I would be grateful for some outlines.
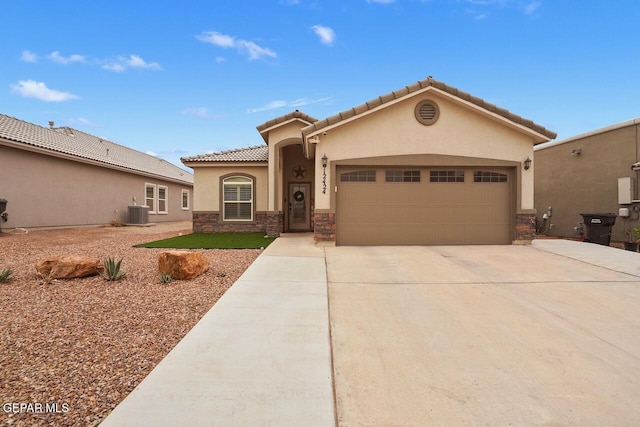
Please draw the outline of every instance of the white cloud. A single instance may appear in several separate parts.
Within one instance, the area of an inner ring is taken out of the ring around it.
[[[202,34],[196,37],[198,40],[215,45],[221,47],[226,48],[231,47],[235,47],[235,37],[227,35],[222,34],[218,32],[203,32]]]
[[[75,125],[80,125],[92,127],[98,127],[98,125],[83,117],[76,117],[78,118],[71,119],[69,120],[70,124]]]
[[[256,60],[266,56],[274,58],[277,58],[277,54],[273,50],[258,45],[254,42],[242,39],[238,39],[234,36],[222,34],[218,32],[207,31],[195,37],[200,41],[224,48],[234,48],[241,54],[248,56],[249,60]]]
[[[145,153],[149,155],[154,157],[158,157],[158,154],[154,152],[149,150],[150,151],[145,151]]]
[[[227,61],[227,59],[223,57],[216,57],[215,60],[217,63],[222,63]]]
[[[242,40],[238,40],[237,45],[238,51],[242,53],[247,54],[250,60],[255,60],[265,56],[276,58],[277,54],[273,51],[267,48],[264,48],[258,45],[253,42]]]
[[[111,71],[118,72],[122,72],[129,68],[147,69],[156,70],[160,70],[163,68],[156,62],[147,62],[139,56],[132,53],[129,57],[120,56],[113,60],[103,65],[102,68]]]
[[[367,0],[367,3],[387,4],[390,4],[395,2],[395,0]]]
[[[83,55],[73,54],[67,57],[62,56],[59,51],[55,51],[47,56],[51,61],[61,64],[67,64],[76,62],[85,63],[87,58]]]
[[[38,57],[36,54],[29,51],[28,50],[24,50],[21,55],[21,60],[25,62],[34,63],[38,62]]]
[[[325,97],[317,99],[299,98],[292,101],[278,100],[273,101],[263,106],[255,108],[247,109],[247,113],[254,113],[282,108],[286,107],[291,108],[299,107],[307,105],[312,104],[318,103],[330,100],[332,97]]]
[[[524,6],[524,10],[525,14],[530,15],[528,14],[532,14],[543,4],[539,1],[533,1]]]
[[[80,98],[72,93],[54,90],[49,88],[42,82],[37,82],[33,80],[26,80],[24,81],[19,81],[18,84],[11,85],[12,92],[24,97],[40,99],[40,100],[48,102],[60,102]]]
[[[202,118],[206,118],[211,116],[207,108],[205,107],[190,107],[192,108],[187,108],[181,111],[181,114],[186,115],[191,115]]]
[[[329,27],[319,25],[315,25],[311,27],[311,28],[319,38],[321,43],[330,46],[332,46],[336,39],[336,35],[333,29]]]

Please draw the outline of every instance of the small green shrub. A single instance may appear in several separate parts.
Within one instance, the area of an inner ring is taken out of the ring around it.
[[[10,275],[11,276],[13,272],[10,268],[7,268],[0,270],[0,283],[6,283],[10,281],[11,279]]]
[[[101,274],[104,279],[110,281],[118,281],[126,276],[126,272],[121,271],[121,267],[122,259],[117,261],[112,257],[106,258],[103,263],[105,269]]]
[[[162,273],[159,277],[159,279],[160,283],[164,284],[168,284],[172,282],[172,277],[170,274]]]

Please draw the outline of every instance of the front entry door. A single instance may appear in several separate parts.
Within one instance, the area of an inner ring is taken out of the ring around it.
[[[296,231],[304,230],[305,231],[310,230],[310,183],[290,183],[289,188],[289,230]]]

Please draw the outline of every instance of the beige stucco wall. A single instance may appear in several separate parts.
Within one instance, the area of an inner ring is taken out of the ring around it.
[[[416,154],[451,156],[474,159],[491,159],[519,165],[528,157],[533,158],[533,137],[506,125],[501,121],[479,113],[477,109],[468,107],[432,92],[427,92],[409,98],[334,128],[329,127],[326,131],[319,134],[320,141],[316,148],[316,189],[322,189],[322,172],[321,157],[325,153],[333,165],[348,160],[386,156],[406,156],[400,161],[408,164],[423,164],[424,159]],[[533,168],[527,171],[517,166],[518,198],[517,211],[534,209],[534,181]],[[415,119],[414,110],[416,104],[425,99],[432,99],[438,104],[440,111],[439,121],[430,126],[424,126]],[[326,171],[329,189],[325,195],[317,190],[316,209],[331,209],[331,195],[335,181],[332,175],[336,168],[328,167]]]
[[[7,199],[8,222],[2,222],[2,228],[67,226],[107,224],[112,221],[128,222],[128,213],[127,206],[132,205],[134,196],[139,206],[145,204],[145,183],[168,186],[168,214],[149,214],[149,222],[156,222],[191,220],[191,210],[182,210],[182,188],[190,192],[190,203],[193,203],[192,184],[180,184],[74,161],[0,145],[0,198]]]
[[[267,165],[263,164],[251,166],[233,164],[225,166],[217,163],[205,163],[198,165],[192,165],[194,172],[194,206],[193,210],[197,212],[220,212],[220,181],[221,177],[231,174],[246,174],[255,177],[255,195],[256,211],[267,211],[268,192],[267,171]]]
[[[554,145],[542,146],[535,151],[535,202],[539,218],[552,206],[552,227],[547,234],[552,236],[575,237],[574,226],[583,219],[580,213],[618,213],[619,208],[631,205],[618,205],[618,178],[631,176],[636,185],[634,197],[640,199],[637,186],[639,175],[629,167],[639,160],[640,144],[640,125],[636,124]],[[624,240],[624,229],[630,226],[640,225],[638,214],[633,212],[628,221],[618,216],[612,235],[612,240]],[[572,151],[580,149],[580,155],[571,155]]]

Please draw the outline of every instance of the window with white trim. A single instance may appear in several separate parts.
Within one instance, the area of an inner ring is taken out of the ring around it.
[[[231,176],[223,179],[223,220],[228,221],[253,221],[253,179],[243,176]]]
[[[156,189],[156,185],[154,184],[145,183],[145,205],[149,207],[149,213],[155,214],[156,204],[155,205]]]
[[[157,187],[157,204],[158,208],[157,213],[164,214],[168,214],[168,187],[159,185]]]
[[[181,206],[182,210],[189,210],[190,203],[189,202],[189,194],[190,196],[189,190],[185,189],[181,189]]]

